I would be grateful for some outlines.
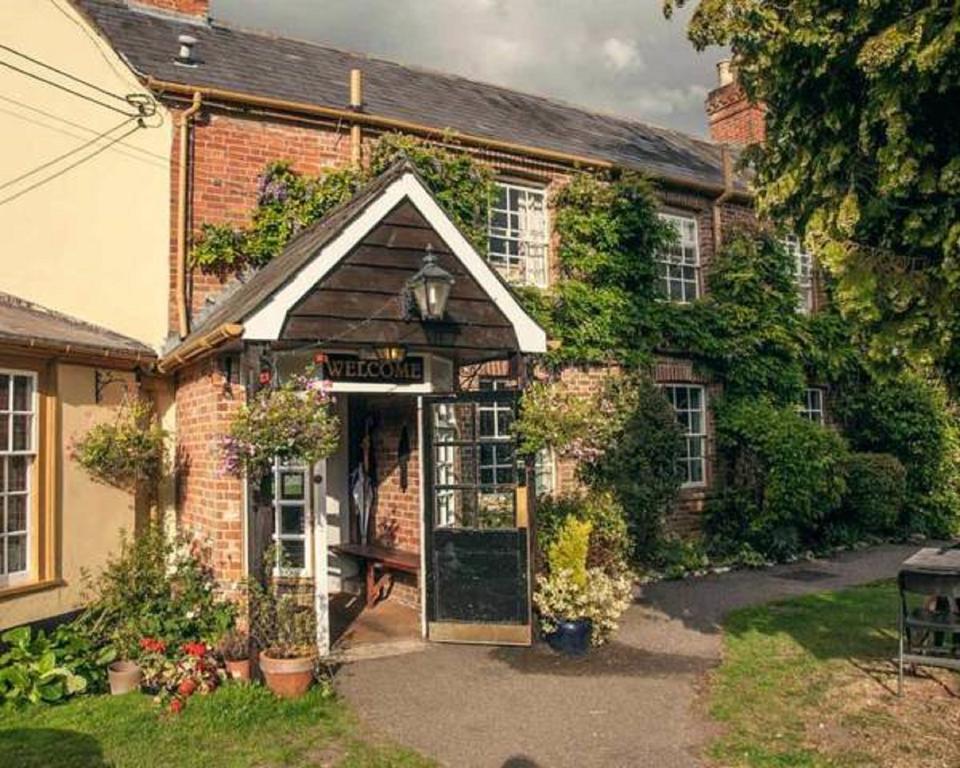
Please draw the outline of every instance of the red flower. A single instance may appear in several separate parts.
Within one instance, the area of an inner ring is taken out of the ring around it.
[[[149,637],[145,637],[140,640],[140,646],[142,650],[153,653],[166,653],[166,644],[161,640]]]
[[[172,714],[178,714],[182,711],[183,707],[183,703],[179,698],[175,698],[171,701],[169,709]]]
[[[181,682],[178,688],[178,692],[181,696],[188,697],[194,693],[197,687],[196,681],[188,678]]]
[[[183,652],[196,658],[203,658],[207,652],[207,648],[204,642],[190,642],[184,644],[182,647]]]

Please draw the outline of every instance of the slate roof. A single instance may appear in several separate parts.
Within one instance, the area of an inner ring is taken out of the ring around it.
[[[73,353],[108,358],[119,358],[152,361],[157,357],[152,349],[139,341],[107,329],[52,310],[7,293],[0,292],[0,342],[26,347],[54,348],[65,354]]]
[[[471,135],[587,157],[646,172],[654,177],[723,186],[722,158],[719,145],[678,132],[622,117],[593,112],[553,100],[451,75],[443,74],[311,43],[126,5],[122,0],[72,0],[140,75],[191,86],[216,88],[325,107],[347,108],[349,73],[354,67],[363,70],[365,111],[373,115],[409,121],[443,130],[450,129]],[[198,40],[194,51],[201,64],[193,68],[174,63],[179,34],[190,34]]]

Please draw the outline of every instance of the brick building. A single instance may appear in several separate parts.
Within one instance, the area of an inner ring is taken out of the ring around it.
[[[156,369],[169,385],[175,414],[178,466],[175,512],[181,528],[212,540],[218,577],[227,589],[256,567],[266,542],[278,543],[292,575],[312,581],[319,607],[334,594],[359,589],[363,564],[396,571],[392,587],[396,601],[419,609],[422,632],[433,639],[530,641],[528,495],[575,488],[574,466],[540,455],[526,489],[506,471],[513,462],[508,434],[514,387],[531,355],[544,351],[546,339],[505,285],[522,282],[549,289],[553,272],[550,197],[579,169],[627,168],[642,171],[656,182],[664,217],[678,229],[679,243],[657,261],[666,298],[687,303],[704,295],[704,275],[727,227],[752,215],[749,185],[732,172],[725,143],[739,145],[763,139],[763,110],[749,103],[727,68],[706,102],[713,142],[517,92],[304,42],[230,28],[209,19],[207,0],[71,0],[85,21],[125,62],[173,123],[170,147],[168,338]],[[437,206],[411,167],[397,166],[346,205],[293,240],[281,256],[245,281],[223,280],[190,268],[189,251],[204,224],[245,225],[258,202],[258,178],[270,161],[286,160],[305,174],[365,162],[374,141],[391,131],[410,134],[469,154],[494,169],[499,179],[486,252],[476,253]],[[270,483],[256,489],[218,471],[216,440],[253,387],[268,352],[277,376],[314,357],[353,366],[354,376],[331,377],[343,428],[342,446],[321,468],[278,466]],[[663,356],[653,370],[687,429],[686,484],[668,526],[681,533],[694,532],[714,474],[709,403],[716,390],[687,359]],[[389,303],[419,271],[427,245],[454,280],[446,322],[458,328],[451,336]],[[567,385],[584,394],[597,391],[609,370],[571,367],[561,375]],[[811,260],[794,244],[803,309],[815,309]],[[385,356],[390,348],[410,362],[416,375],[396,378]],[[454,397],[462,372],[472,365],[478,388],[468,399]],[[369,527],[359,530],[361,497],[371,499]],[[814,419],[821,399],[811,390],[808,410]],[[472,599],[471,616],[457,612]],[[480,600],[467,581],[489,596]]]

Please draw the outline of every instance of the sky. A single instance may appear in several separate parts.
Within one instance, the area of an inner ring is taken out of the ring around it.
[[[684,35],[689,9],[678,11],[670,21],[663,18],[659,0],[213,0],[210,13],[220,21],[313,41],[421,67],[447,72],[562,100],[599,111],[615,113],[702,136],[707,134],[703,103],[707,93],[715,84],[715,64],[724,54],[716,49],[698,55]]]

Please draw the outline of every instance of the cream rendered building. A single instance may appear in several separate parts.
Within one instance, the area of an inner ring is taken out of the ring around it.
[[[0,309],[0,625],[0,629],[69,613],[81,605],[81,570],[96,571],[117,547],[121,528],[132,532],[144,519],[143,503],[128,493],[92,482],[68,455],[72,438],[98,421],[113,418],[126,392],[136,391],[135,370],[149,368],[165,339],[168,326],[171,116],[140,85],[129,67],[66,0],[9,0],[0,4],[0,222],[3,233]],[[159,382],[144,378],[141,384],[164,402]]]

